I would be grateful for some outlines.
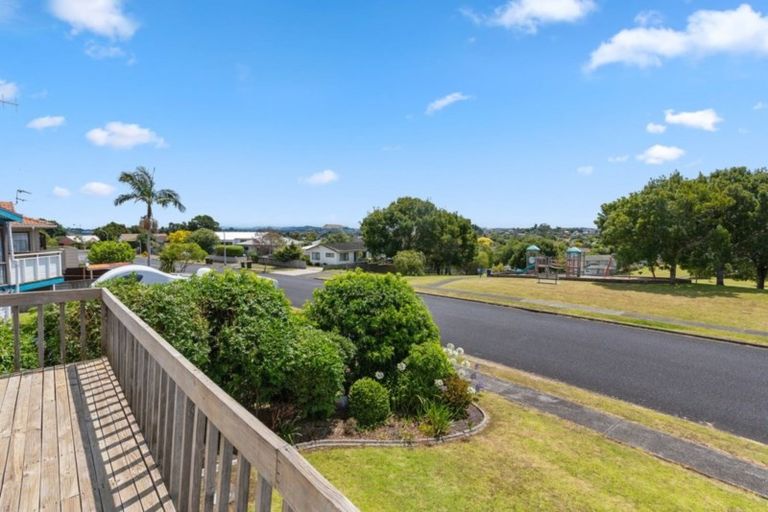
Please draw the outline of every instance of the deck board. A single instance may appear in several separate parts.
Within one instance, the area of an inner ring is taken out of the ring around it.
[[[156,511],[174,509],[155,462],[107,360],[100,359],[66,366],[60,366],[0,377],[0,512],[20,510],[105,511],[117,510]]]

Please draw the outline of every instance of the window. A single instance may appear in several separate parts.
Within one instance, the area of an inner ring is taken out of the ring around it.
[[[311,260],[314,261],[320,261],[321,257],[321,256],[320,252],[312,252],[311,255]]]
[[[20,233],[13,233],[13,244],[14,252],[20,253],[25,252],[30,252],[30,237],[28,232],[22,232]]]
[[[334,259],[335,257],[335,253],[331,252],[326,252],[325,255],[326,258],[329,259]]]
[[[349,261],[350,252],[342,252],[339,257],[340,261],[347,262]]]

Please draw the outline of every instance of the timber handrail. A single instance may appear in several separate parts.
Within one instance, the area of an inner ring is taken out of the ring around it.
[[[177,510],[227,510],[233,493],[235,511],[251,509],[254,499],[257,512],[271,510],[273,488],[283,497],[283,511],[358,511],[356,507],[303,458],[294,447],[285,442],[224,391],[105,288],[74,290],[5,295],[0,296],[0,307],[11,306],[14,324],[15,354],[19,347],[18,322],[19,308],[37,307],[40,319],[45,304],[59,304],[62,313],[67,302],[81,301],[81,344],[84,343],[84,301],[97,300],[101,301],[101,345],[168,488]],[[251,469],[258,473],[255,497],[249,497]],[[64,315],[60,315],[61,352],[63,361],[65,342]],[[38,350],[44,350],[43,322],[38,321]]]

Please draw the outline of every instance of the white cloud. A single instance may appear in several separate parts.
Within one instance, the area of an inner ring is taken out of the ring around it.
[[[564,23],[575,22],[587,16],[596,6],[594,0],[511,0],[496,8],[490,15],[479,14],[469,9],[462,9],[462,13],[476,23],[503,27],[509,29],[521,30],[530,33],[536,33],[540,25],[555,23]]]
[[[138,145],[151,144],[158,148],[167,147],[164,139],[151,130],[140,126],[137,124],[130,124],[119,122],[109,122],[102,128],[94,128],[86,133],[86,138],[95,145],[100,146],[107,146],[119,149],[128,149]]]
[[[639,12],[635,17],[634,20],[637,25],[646,27],[649,26],[657,26],[663,24],[663,18],[662,14],[658,11],[654,10],[647,10]]]
[[[80,190],[83,194],[87,195],[96,196],[109,196],[114,192],[115,188],[111,185],[102,182],[92,181],[94,182],[89,182],[82,186]]]
[[[85,50],[86,55],[96,60],[99,60],[115,58],[121,58],[126,56],[125,52],[121,47],[113,45],[102,45],[92,41],[88,41],[85,46]]]
[[[310,185],[315,186],[320,186],[329,184],[338,181],[340,177],[335,171],[329,169],[325,169],[327,170],[320,171],[313,174],[308,177],[300,179],[300,182]]]
[[[761,110],[768,109],[768,103],[767,103],[763,101],[758,101],[753,107],[754,110]]]
[[[588,165],[590,166],[581,166],[576,169],[576,170],[578,174],[587,176],[593,174],[594,170],[594,166]]]
[[[656,134],[660,134],[665,132],[667,128],[665,125],[664,125],[651,122],[646,125],[646,131],[649,133]]]
[[[56,186],[55,185],[52,191],[52,192],[54,196],[62,198],[69,197],[71,194],[70,190],[64,187]]]
[[[65,118],[62,116],[44,116],[31,120],[26,126],[29,128],[40,130],[61,126],[65,123]]]
[[[454,92],[438,99],[430,103],[427,107],[425,112],[427,115],[431,115],[455,103],[471,99],[471,97],[460,92]]]
[[[650,147],[641,154],[637,155],[637,159],[646,163],[646,164],[657,165],[667,162],[676,160],[684,155],[686,153],[683,149],[673,146],[666,146],[657,144]]]
[[[616,155],[618,156],[614,156],[608,157],[608,162],[611,163],[623,163],[629,160],[629,155]]]
[[[74,33],[89,31],[98,35],[114,39],[130,39],[138,28],[137,23],[123,12],[123,0],[50,0],[49,6],[53,15],[71,26]]]
[[[715,110],[710,108],[702,110],[690,112],[683,112],[675,113],[674,110],[665,110],[665,121],[670,124],[675,124],[708,131],[717,131],[717,124],[724,120],[718,116]]]
[[[19,88],[15,83],[7,81],[0,79],[0,98],[9,99],[14,99],[18,94]]]
[[[660,66],[664,59],[687,56],[699,57],[719,53],[768,55],[768,18],[756,11],[748,4],[743,4],[736,9],[719,11],[711,10],[700,10],[693,13],[688,19],[687,27],[681,31],[668,28],[640,27],[622,30],[593,51],[586,69],[590,71],[611,63],[622,63],[639,67]]]

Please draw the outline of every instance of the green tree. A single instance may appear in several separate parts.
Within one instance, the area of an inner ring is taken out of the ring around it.
[[[322,241],[326,243],[347,243],[352,241],[353,237],[349,234],[342,230],[338,230],[327,233],[322,237]]]
[[[190,220],[187,224],[186,230],[195,231],[201,229],[207,229],[212,231],[216,231],[220,229],[220,225],[214,218],[209,215],[201,214],[203,215],[197,215]]]
[[[93,264],[110,263],[131,262],[135,257],[135,251],[128,243],[113,241],[101,241],[93,244],[88,251],[88,261]]]
[[[126,184],[130,188],[130,192],[119,195],[114,201],[115,207],[127,202],[142,203],[146,206],[146,214],[142,220],[143,227],[150,235],[156,228],[156,221],[153,216],[153,204],[165,208],[171,205],[183,213],[187,208],[182,204],[178,193],[171,189],[157,189],[155,181],[154,172],[140,165],[134,172],[124,172],[119,175],[119,182]],[[151,244],[147,244],[148,250],[147,263],[149,266],[151,259]]]
[[[159,254],[161,266],[161,270],[165,272],[184,272],[189,263],[204,260],[208,253],[201,248],[198,244],[187,242],[177,242],[175,243],[168,243]]]
[[[121,235],[129,232],[126,225],[115,222],[111,222],[103,226],[94,229],[93,234],[99,237],[100,241],[117,241]]]
[[[201,247],[205,251],[209,254],[213,253],[215,246],[220,242],[214,231],[206,228],[201,228],[194,231],[189,235],[188,240],[190,242],[195,243]]]
[[[393,258],[393,262],[398,273],[408,276],[417,276],[425,274],[426,258],[422,252],[413,250],[405,250],[397,253]]]
[[[302,248],[294,244],[290,244],[281,248],[274,252],[273,256],[275,260],[283,262],[298,260],[302,259],[303,254]]]
[[[470,221],[456,213],[437,208],[433,203],[417,198],[403,197],[398,199],[385,208],[373,210],[361,223],[361,232],[367,248],[374,254],[382,254],[391,257],[404,250],[417,250],[424,254],[429,265],[438,273],[447,272],[454,266],[464,267],[473,261],[477,247],[476,234]]]

